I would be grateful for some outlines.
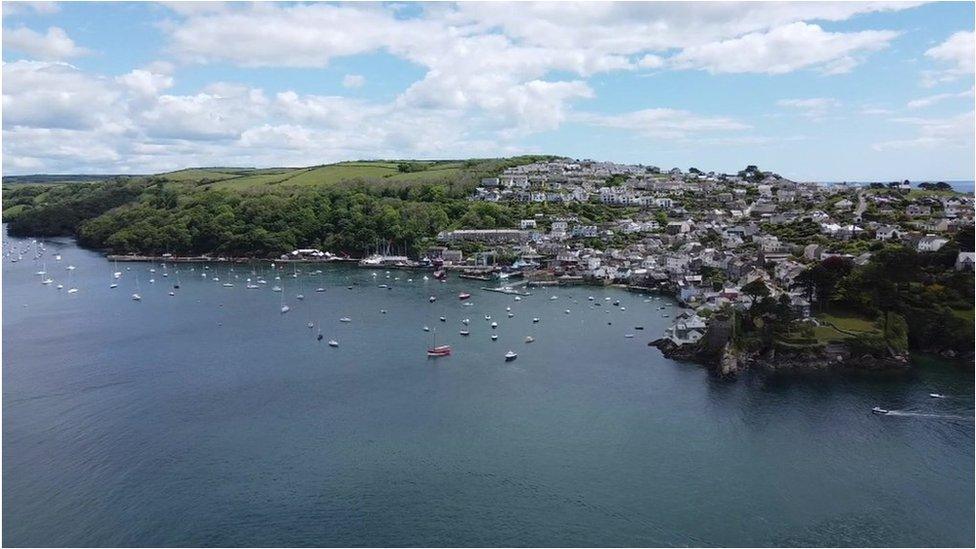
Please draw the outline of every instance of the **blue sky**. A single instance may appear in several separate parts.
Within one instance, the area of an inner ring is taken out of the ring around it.
[[[449,158],[537,153],[732,172],[752,163],[799,180],[972,179],[974,174],[973,3],[647,3],[396,4],[290,3],[258,4],[186,3],[3,3],[3,173],[144,173],[207,165],[271,166],[305,165],[364,158]]]

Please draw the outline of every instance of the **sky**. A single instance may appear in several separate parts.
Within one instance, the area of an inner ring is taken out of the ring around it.
[[[433,159],[545,154],[669,167],[735,172],[750,164],[802,181],[971,180],[974,172],[974,4],[885,2],[677,3],[209,3],[67,3],[3,1],[2,157],[4,175],[43,173],[155,173],[195,166],[309,166],[345,160],[391,158]]]

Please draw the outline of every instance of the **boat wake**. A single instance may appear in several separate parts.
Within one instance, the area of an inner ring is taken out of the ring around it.
[[[974,417],[970,416],[947,414],[940,414],[895,410],[890,410],[884,415],[889,416],[912,417],[938,419],[942,419],[960,421],[974,421]]]

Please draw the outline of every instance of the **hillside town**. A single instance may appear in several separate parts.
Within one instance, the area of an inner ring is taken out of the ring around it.
[[[798,319],[811,317],[811,293],[797,284],[797,277],[811,266],[834,256],[861,266],[886,244],[899,243],[920,253],[938,252],[961,229],[973,226],[973,196],[946,191],[919,189],[907,181],[865,186],[795,182],[751,166],[735,174],[708,172],[589,161],[557,160],[519,166],[482,180],[470,200],[490,202],[526,202],[547,204],[598,203],[621,208],[621,216],[611,221],[594,225],[574,216],[537,214],[508,229],[474,229],[446,231],[438,235],[440,246],[430,249],[427,256],[448,268],[461,269],[468,274],[497,272],[524,277],[528,284],[614,284],[669,293],[689,308],[666,334],[675,346],[694,343],[706,334],[706,316],[725,307],[748,309],[754,298],[741,289],[760,280],[775,300],[788,302]],[[972,271],[976,260],[972,252],[959,252],[953,268]],[[508,266],[497,260],[502,257],[516,259]]]

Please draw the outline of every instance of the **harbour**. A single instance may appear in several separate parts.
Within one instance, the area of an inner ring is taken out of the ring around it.
[[[7,545],[596,545],[964,545],[972,543],[972,491],[957,489],[973,483],[973,377],[939,362],[922,362],[908,375],[745,376],[736,383],[724,383],[696,365],[668,360],[646,345],[672,325],[662,314],[681,311],[668,296],[644,304],[647,295],[614,287],[539,287],[526,296],[490,291],[449,274],[445,283],[404,271],[351,267],[286,265],[252,291],[243,285],[251,270],[220,263],[177,266],[145,263],[119,266],[65,238],[46,242],[45,269],[30,259],[4,263],[4,489]],[[41,283],[37,270],[79,289],[73,295]],[[428,349],[450,344],[450,356],[428,358]],[[141,301],[129,298],[138,283]],[[894,413],[871,413],[875,405]]]

